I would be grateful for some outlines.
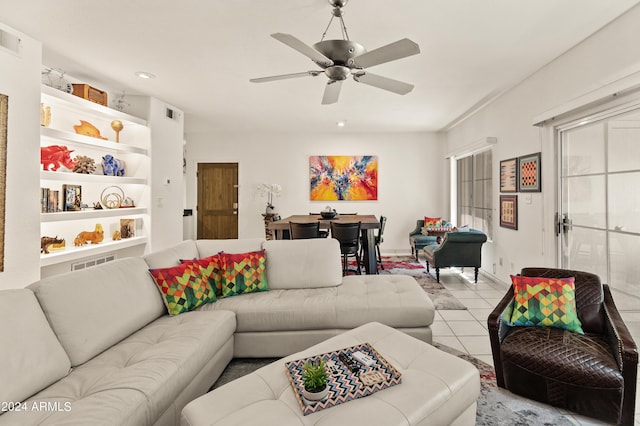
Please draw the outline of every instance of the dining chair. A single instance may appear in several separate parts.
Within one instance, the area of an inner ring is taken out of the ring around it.
[[[382,263],[380,248],[380,245],[383,241],[383,235],[387,220],[387,216],[380,216],[380,225],[377,235],[375,235],[374,240],[376,255],[376,259],[377,267],[379,266],[384,271],[384,267]],[[364,252],[364,248],[361,243],[360,250],[360,256],[363,260]]]
[[[298,223],[290,222],[289,225],[290,239],[300,239],[319,238],[321,237],[320,228],[320,222],[306,223]]]
[[[330,226],[331,236],[339,241],[341,254],[343,259],[343,275],[347,275],[348,271],[348,257],[351,256],[355,257],[356,261],[356,274],[361,274],[361,259],[359,254],[361,222],[351,223],[341,223],[332,221]]]

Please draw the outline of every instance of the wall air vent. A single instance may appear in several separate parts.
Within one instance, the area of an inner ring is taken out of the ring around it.
[[[170,119],[174,119],[174,117],[175,113],[173,109],[169,108],[166,108],[166,117]]]
[[[20,38],[16,35],[10,33],[4,29],[0,28],[0,51],[5,50],[19,56],[21,55],[21,42]]]
[[[115,260],[115,254],[110,254],[103,257],[97,258],[92,259],[80,262],[74,263],[70,266],[72,271],[76,271],[86,269],[95,266],[99,265]]]

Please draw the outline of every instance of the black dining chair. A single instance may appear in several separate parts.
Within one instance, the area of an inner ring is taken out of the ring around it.
[[[351,256],[355,257],[356,261],[356,274],[361,274],[361,259],[359,254],[361,222],[353,223],[347,223],[331,222],[331,236],[339,241],[341,254],[343,259],[343,275],[347,275],[348,271],[348,257]]]
[[[306,223],[298,223],[290,222],[289,225],[290,239],[300,239],[319,238],[321,237],[320,228],[320,222]]]
[[[379,266],[384,271],[384,267],[382,263],[380,248],[380,245],[383,241],[383,235],[387,220],[387,216],[380,216],[380,226],[377,234],[374,239],[377,266]],[[363,258],[364,254],[363,255],[364,248],[361,244],[360,251],[360,257]]]

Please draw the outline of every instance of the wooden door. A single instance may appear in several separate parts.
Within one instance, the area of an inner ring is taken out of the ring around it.
[[[233,239],[238,238],[238,163],[198,163],[197,180],[198,184],[197,201],[197,239]]]

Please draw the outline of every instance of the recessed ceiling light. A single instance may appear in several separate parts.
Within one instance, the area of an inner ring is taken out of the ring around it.
[[[341,121],[336,122],[336,125],[339,127],[344,127],[346,125],[346,121],[345,120],[341,120]]]
[[[145,79],[152,79],[156,77],[155,75],[147,72],[139,71],[140,72],[135,72],[135,75],[140,78]]]

